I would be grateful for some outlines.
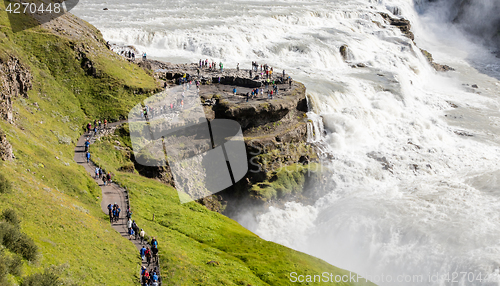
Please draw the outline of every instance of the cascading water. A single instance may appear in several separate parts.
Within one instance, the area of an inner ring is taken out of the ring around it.
[[[380,285],[500,285],[494,276],[500,265],[500,136],[500,105],[498,98],[500,87],[500,62],[489,50],[470,41],[445,15],[451,15],[450,9],[459,7],[424,1],[397,0],[287,1],[172,1],[160,0],[145,2],[131,0],[89,1],[81,3],[72,11],[100,28],[106,39],[119,44],[132,45],[151,56],[173,62],[196,62],[200,59],[223,61],[226,67],[250,68],[250,61],[270,64],[276,70],[284,69],[307,87],[315,115],[311,115],[309,143],[321,141],[333,159],[324,162],[332,171],[335,184],[330,193],[311,206],[291,201],[284,209],[272,208],[247,226],[262,237],[314,255],[340,267],[368,276],[384,275],[394,277],[393,282],[375,281]],[[410,20],[418,47],[397,28],[389,25],[378,12],[400,15]],[[436,61],[454,67],[457,71],[437,74],[429,65],[419,48],[431,51]],[[397,275],[423,275],[422,282],[395,282]],[[344,62],[338,49],[346,44],[351,54],[350,64]],[[450,281],[433,279],[436,273],[449,276]],[[468,277],[459,276],[453,284],[453,274],[466,271]],[[488,274],[490,281],[478,281],[479,273],[481,280]],[[349,67],[359,63],[365,64],[363,68]],[[452,5],[460,5],[463,1],[452,1]]]
[[[309,112],[308,114],[307,133],[307,142],[310,143],[318,143],[324,138],[324,134],[325,132],[323,122],[321,117],[317,114],[313,112]]]

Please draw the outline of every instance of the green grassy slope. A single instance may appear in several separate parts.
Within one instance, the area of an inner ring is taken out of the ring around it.
[[[154,79],[137,67],[126,62],[105,49],[104,43],[89,37],[69,39],[39,28],[13,33],[1,0],[0,23],[0,59],[5,61],[12,57],[19,59],[23,65],[29,68],[33,76],[33,87],[27,97],[14,100],[15,125],[0,120],[0,127],[13,147],[16,158],[12,161],[0,162],[0,172],[13,182],[13,193],[0,195],[0,211],[9,208],[16,209],[22,218],[21,230],[32,237],[38,246],[41,254],[35,263],[24,263],[23,269],[24,275],[42,272],[51,265],[63,266],[62,278],[67,284],[76,283],[80,285],[135,285],[138,278],[138,261],[135,247],[124,239],[111,228],[100,208],[100,189],[73,160],[74,143],[81,133],[83,124],[94,117],[117,119],[126,115],[129,107],[146,95],[136,95],[137,91],[153,90],[156,86]],[[73,45],[93,45],[96,56],[89,52],[95,66],[103,72],[100,78],[89,77],[83,69]],[[10,282],[19,281],[19,277],[10,277]],[[108,56],[113,60],[105,60],[104,55]],[[118,75],[115,70],[125,70]]]

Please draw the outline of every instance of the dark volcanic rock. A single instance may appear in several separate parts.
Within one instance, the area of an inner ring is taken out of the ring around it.
[[[346,62],[351,60],[353,57],[352,53],[349,48],[348,45],[342,45],[339,50],[340,53],[343,58]]]
[[[404,35],[412,40],[414,40],[414,35],[411,31],[411,25],[410,21],[403,18],[400,19],[396,18],[392,18],[389,14],[381,12],[379,13],[390,25],[398,27]]]

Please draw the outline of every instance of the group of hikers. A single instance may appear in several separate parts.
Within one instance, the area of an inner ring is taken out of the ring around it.
[[[183,93],[182,97],[177,98],[175,102],[171,102],[170,105],[167,104],[154,107],[146,105],[140,112],[141,118],[143,118],[148,119],[146,120],[152,119],[158,116],[175,112],[176,110],[183,109],[184,107],[184,95]]]
[[[155,267],[149,271],[147,270],[145,266],[142,266],[141,269],[141,282],[142,286],[158,286],[160,285],[158,272],[157,273],[157,268]]]
[[[142,247],[139,251],[139,253],[141,260],[146,262],[148,267],[152,264],[157,266],[158,260],[158,242],[155,237],[152,237],[151,242],[147,245],[145,230],[139,228],[135,220],[132,220],[132,211],[128,207],[126,214],[127,221],[126,225],[129,237],[129,240],[140,240]],[[145,265],[141,267],[141,286],[158,286],[160,282],[159,275],[159,271],[156,266],[148,272]],[[118,222],[120,217],[121,210],[118,204],[114,203],[107,206],[111,223]]]
[[[107,173],[101,168],[97,166],[96,167],[94,172],[95,178],[96,179],[97,179],[101,178],[105,187],[107,185],[111,183],[112,183],[112,176],[111,172],[107,172]]]
[[[107,209],[108,207],[108,212],[110,221],[111,223],[118,222],[120,216],[121,210],[118,204],[116,202],[112,205],[113,204],[108,204]],[[129,211],[130,210],[127,210],[127,216]]]
[[[96,180],[100,178],[102,179],[103,183],[105,186],[111,183],[112,181],[112,176],[111,172],[106,173],[103,169],[98,166],[97,165],[94,171],[94,177]],[[85,158],[87,163],[91,163],[90,162],[91,155],[89,151],[90,141],[90,135],[86,140],[84,144],[85,152]]]
[[[135,53],[129,50],[130,51],[123,51],[123,50],[119,53],[129,59],[135,60]]]
[[[148,268],[153,263],[158,266],[158,242],[154,236],[150,242],[150,246],[146,245],[146,241],[145,238],[146,234],[144,230],[139,228],[134,220],[132,220],[132,211],[127,207],[126,214],[127,222],[126,224],[130,241],[131,239],[140,240],[142,247],[139,252],[142,261],[146,261]],[[159,271],[156,266],[148,272],[144,265],[141,269],[141,285],[146,286],[159,286],[160,282]],[[87,163],[90,159],[89,147],[91,143],[90,140],[92,133],[97,134],[97,128],[107,127],[107,120],[101,121],[94,120],[94,129],[92,129],[92,124],[88,122],[87,129],[89,134],[84,144]],[[114,204],[109,204],[107,206],[110,223],[118,223],[120,219],[121,209],[119,205],[115,202]],[[112,177],[110,172],[106,172],[100,167],[96,166],[94,173],[95,179],[102,178],[104,185],[110,184]]]
[[[88,134],[91,135],[93,131],[95,136],[98,132],[100,130],[107,128],[108,121],[106,120],[108,119],[104,119],[104,121],[98,120],[94,120],[93,125],[89,122],[86,127]]]
[[[202,69],[207,69],[211,71],[216,71],[217,69],[217,63],[212,61],[213,62],[209,62],[207,58],[205,61],[204,61],[200,59],[199,62],[199,68]],[[219,62],[218,65],[218,69],[221,71],[219,72],[223,72],[224,66],[222,62]]]
[[[147,243],[145,239],[145,231],[139,228],[135,222],[135,220],[132,220],[130,216],[127,222],[127,226],[130,237],[129,239],[131,240],[135,237],[136,240],[140,239],[142,247],[139,251],[140,256],[142,261],[146,261],[148,268],[152,263],[156,265],[158,262],[158,242],[155,237],[152,237],[151,241],[149,244],[150,246],[146,245]],[[146,266],[142,266],[141,271],[141,284],[144,286],[159,286],[159,272],[156,266],[148,272]]]

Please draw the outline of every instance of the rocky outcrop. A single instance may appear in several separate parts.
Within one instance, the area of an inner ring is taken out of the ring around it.
[[[293,94],[267,101],[255,101],[243,104],[236,104],[224,99],[219,99],[217,104],[213,105],[214,118],[220,118],[231,119],[239,122],[244,132],[245,131],[251,128],[260,126],[285,119],[288,114],[298,112],[303,113],[308,111],[307,102],[305,95],[305,88],[302,84],[298,84]]]
[[[0,129],[0,159],[4,161],[12,160],[13,156],[14,157],[11,144],[8,142],[6,136],[3,132],[1,128]]]
[[[82,43],[79,45],[74,45],[73,48],[75,50],[77,59],[80,60],[81,66],[81,67],[87,74],[88,75],[97,78],[101,76],[101,73],[96,69],[94,64],[91,59],[87,56],[90,52],[90,47],[85,45]]]
[[[411,25],[410,21],[403,18],[400,19],[391,17],[389,14],[381,12],[378,13],[391,25],[399,28],[403,34],[414,42],[414,35],[411,31]],[[432,55],[427,50],[420,49],[421,51],[427,59],[430,65],[437,71],[442,71],[442,72],[455,70],[451,66],[439,64],[434,62]]]
[[[400,19],[391,17],[390,15],[386,13],[380,12],[379,14],[391,25],[396,27],[399,28],[404,35],[412,40],[414,40],[414,35],[411,31],[411,25],[410,21],[403,18]]]
[[[352,53],[347,45],[342,45],[339,50],[340,53],[345,62],[351,61],[353,57]]]
[[[14,117],[13,119],[12,103],[15,98],[20,96],[24,97],[28,97],[28,92],[32,87],[32,75],[29,69],[21,63],[17,58],[12,56],[5,58],[0,58],[0,118],[4,119],[13,124]]]
[[[12,104],[14,99],[21,96],[27,98],[29,89],[32,89],[32,75],[30,71],[27,67],[20,63],[19,59],[13,56],[10,56],[5,58],[0,57],[0,118],[6,120],[10,123],[14,123],[13,108]],[[11,144],[7,140],[6,136],[0,128],[0,159],[5,161],[14,158]]]
[[[423,49],[420,49],[422,53],[426,58],[430,65],[437,71],[451,71],[455,70],[455,69],[447,65],[439,64],[434,62],[432,55],[432,54],[427,51]]]

